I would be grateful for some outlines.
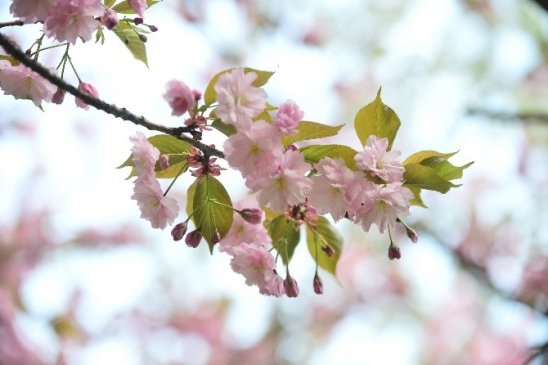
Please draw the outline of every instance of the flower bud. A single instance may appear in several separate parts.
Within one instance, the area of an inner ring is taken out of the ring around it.
[[[143,21],[143,18],[139,17],[135,17],[137,18],[134,18],[134,23],[135,25],[139,25],[143,23],[144,19]]]
[[[107,10],[104,15],[103,18],[103,22],[107,29],[111,30],[117,27],[119,23],[119,18],[115,11]]]
[[[169,156],[165,154],[161,154],[159,158],[159,164],[162,170],[166,170],[169,166]]]
[[[78,88],[79,90],[92,96],[93,97],[98,98],[99,96],[97,89],[92,85],[88,83],[82,82],[80,82]],[[87,110],[91,107],[82,100],[78,98],[75,98],[75,102],[77,106],[86,110]]]
[[[247,222],[253,224],[260,224],[262,221],[263,212],[261,208],[256,207],[254,208],[245,208],[238,212],[243,219]]]
[[[392,243],[391,243],[389,247],[388,256],[390,260],[397,259],[399,260],[401,257],[401,253],[399,247],[398,247]]]
[[[213,235],[212,234],[211,240],[212,244],[216,244],[220,242],[221,238],[219,233],[216,229]]]
[[[185,243],[190,247],[196,248],[199,244],[202,238],[202,232],[198,230],[194,230],[187,235],[185,239]]]
[[[321,250],[325,252],[328,257],[332,257],[334,254],[335,253],[333,247],[330,247],[332,246],[325,244],[327,245],[322,245]]]
[[[182,222],[177,224],[176,224],[172,230],[171,233],[172,236],[175,241],[180,241],[184,236],[187,230],[187,224],[186,222]]]
[[[285,292],[288,297],[297,297],[299,293],[299,288],[297,283],[295,279],[293,278],[288,274],[285,280],[284,281],[284,288]]]
[[[58,88],[56,92],[53,94],[52,99],[51,101],[54,103],[59,105],[63,103],[65,96],[65,91],[59,88]]]
[[[148,29],[149,28],[151,32],[157,32],[158,30],[158,28],[156,26],[152,25],[148,25]]]
[[[146,36],[142,34],[138,34],[139,39],[144,43],[146,43],[148,39],[147,38]]]
[[[323,284],[321,279],[316,272],[313,283],[314,292],[319,295],[323,294]]]
[[[417,233],[413,228],[407,227],[406,226],[406,231],[407,235],[411,240],[413,243],[417,243],[419,238],[418,234]]]

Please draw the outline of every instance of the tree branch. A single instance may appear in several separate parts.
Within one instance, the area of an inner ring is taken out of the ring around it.
[[[4,22],[0,22],[0,28],[11,26],[22,26],[25,24],[22,21],[18,20],[13,20],[15,21]]]
[[[542,113],[537,113],[525,112],[517,113],[499,112],[480,109],[473,108],[469,108],[466,113],[469,115],[476,115],[494,119],[503,120],[519,120],[523,122],[530,123],[535,122],[548,123],[548,114]]]
[[[190,144],[195,147],[201,150],[204,154],[221,158],[225,158],[222,152],[203,143],[182,134],[190,131],[188,127],[180,127],[172,128],[151,122],[142,116],[137,116],[129,111],[125,108],[119,108],[114,105],[105,102],[86,93],[67,83],[62,79],[52,73],[39,63],[31,59],[14,43],[0,32],[0,44],[8,54],[10,54],[16,59],[29,68],[53,84],[99,110],[103,111],[116,117],[144,127],[150,130],[158,131],[175,137]]]

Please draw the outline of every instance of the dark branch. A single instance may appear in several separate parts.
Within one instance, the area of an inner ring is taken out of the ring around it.
[[[61,79],[53,74],[39,63],[27,57],[25,53],[15,44],[0,32],[0,44],[5,50],[5,51],[23,64],[61,89],[84,101],[87,104],[114,116],[144,127],[150,130],[158,131],[175,137],[186,142],[199,149],[205,154],[222,158],[224,158],[224,154],[220,151],[184,135],[190,131],[188,127],[179,127],[173,128],[153,123],[143,117],[136,116],[125,108],[119,108],[102,100],[85,93]]]
[[[22,21],[18,20],[13,20],[15,21],[5,22],[0,22],[0,28],[11,26],[22,26],[25,24]]]
[[[548,11],[548,1],[546,0],[534,0],[532,1],[536,3],[540,6],[546,11]]]
[[[548,114],[540,113],[528,113],[524,112],[518,113],[498,112],[492,111],[473,108],[469,108],[467,111],[467,115],[475,115],[482,116],[488,118],[502,120],[518,120],[529,123],[535,122],[548,123]]]

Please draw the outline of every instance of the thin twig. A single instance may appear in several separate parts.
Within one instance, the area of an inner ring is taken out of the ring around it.
[[[44,78],[61,89],[84,101],[87,104],[114,116],[144,127],[150,130],[158,131],[175,137],[186,142],[199,149],[205,154],[215,156],[220,158],[224,158],[224,154],[218,150],[184,135],[191,130],[187,127],[179,127],[173,128],[154,123],[141,116],[140,117],[130,112],[125,108],[119,108],[114,105],[105,102],[86,93],[67,83],[62,79],[52,73],[39,63],[27,57],[21,49],[4,35],[0,33],[0,44],[6,52]]]
[[[4,22],[0,22],[0,28],[11,26],[22,26],[25,24],[22,21],[18,20],[13,20],[15,21]]]
[[[482,116],[488,118],[502,120],[519,120],[523,122],[537,122],[548,123],[548,114],[544,113],[523,112],[513,113],[492,111],[480,109],[472,108],[467,109],[467,115],[475,115]]]

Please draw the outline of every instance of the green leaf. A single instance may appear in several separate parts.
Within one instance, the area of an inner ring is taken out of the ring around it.
[[[211,124],[211,126],[227,136],[229,136],[236,133],[236,129],[233,125],[229,125],[224,123],[219,119],[215,119]]]
[[[303,154],[307,162],[314,164],[318,162],[325,157],[336,158],[342,158],[345,162],[348,168],[357,171],[356,163],[354,157],[358,152],[349,147],[344,145],[328,144],[330,145],[313,145],[302,147],[300,150]]]
[[[220,76],[225,73],[229,72],[233,70],[232,68],[220,72],[213,77],[209,83],[205,91],[203,100],[204,100],[205,105],[209,106],[216,101],[217,94],[214,88]],[[253,84],[256,87],[260,87],[265,85],[273,74],[275,72],[262,71],[250,68],[244,68],[244,73],[254,72],[258,75]]]
[[[407,186],[405,187],[409,188],[414,195],[414,197],[410,200],[410,204],[412,205],[419,206],[424,208],[428,208],[427,207],[422,200],[421,195],[421,189],[417,187],[413,186]]]
[[[16,66],[20,64],[20,61],[11,56],[7,55],[0,55],[0,60],[4,60],[9,61],[12,66]]]
[[[451,180],[458,179],[462,178],[463,170],[467,168],[474,163],[474,161],[460,167],[452,165],[450,162],[443,158],[437,157],[431,157],[424,160],[419,164],[430,167],[437,171],[438,175],[439,176],[447,180]]]
[[[125,14],[136,14],[135,10],[129,5],[128,1],[123,1],[118,4],[111,9],[115,11],[115,12]],[[162,1],[163,0],[147,0],[146,2],[149,8],[154,5]],[[112,3],[114,2],[113,0]]]
[[[270,222],[267,228],[269,235],[272,239],[272,243],[281,257],[285,266],[289,263],[300,240],[300,231],[298,226],[296,227],[294,222],[288,220],[285,215],[279,215]]]
[[[403,185],[409,187],[414,187],[422,189],[433,190],[440,192],[444,194],[451,188],[460,186],[461,185],[456,185],[439,176],[436,170],[430,167],[419,164],[409,164],[405,166],[405,171],[403,175],[405,181]]]
[[[198,179],[195,179],[193,183],[188,187],[186,199],[187,200],[186,209],[187,216],[190,217],[192,214],[194,210],[194,198],[198,181]]]
[[[415,153],[409,156],[402,164],[404,166],[408,164],[416,163],[420,163],[419,164],[423,161],[432,157],[436,157],[446,159],[450,158],[458,152],[448,153],[442,153],[432,150],[424,150]]]
[[[104,0],[104,2],[103,2],[106,8],[108,9],[112,7],[116,1],[117,0]]]
[[[140,40],[137,32],[137,28],[130,23],[121,21],[117,27],[112,30],[121,40],[125,45],[134,57],[136,59],[143,62],[148,68],[148,64],[145,43]]]
[[[188,163],[187,156],[179,155],[169,156],[169,164],[168,169],[163,170],[158,162],[155,167],[156,178],[160,179],[163,178],[174,178],[182,174],[188,170]]]
[[[375,100],[358,111],[355,118],[355,124],[354,124],[357,135],[364,147],[369,136],[374,135],[381,138],[388,138],[389,144],[387,150],[391,149],[394,140],[401,123],[399,118],[393,110],[382,102],[380,95],[381,95],[381,87],[379,89]]]
[[[313,259],[317,262],[319,266],[335,276],[337,263],[340,257],[343,244],[343,238],[339,233],[326,218],[322,216],[318,216],[318,220],[316,222],[316,227],[313,231],[309,225],[307,225],[307,243],[308,249]],[[327,244],[333,248],[334,254],[330,257],[320,248],[326,244]]]
[[[195,224],[200,230],[204,238],[208,243],[211,254],[213,251],[213,244],[211,240],[216,230],[222,239],[228,233],[233,220],[233,212],[231,199],[223,185],[214,177],[210,175],[206,175],[198,179],[194,196],[193,201],[194,214],[192,218]]]
[[[330,126],[314,122],[308,121],[301,121],[298,126],[298,133],[293,136],[284,136],[282,140],[284,146],[287,146],[293,143],[300,141],[335,136],[344,125],[334,126]]]

